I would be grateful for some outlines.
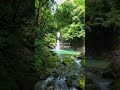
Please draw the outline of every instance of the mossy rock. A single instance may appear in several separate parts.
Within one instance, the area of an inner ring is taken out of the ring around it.
[[[63,62],[64,65],[67,65],[75,62],[73,60],[71,57],[64,57]]]
[[[67,79],[66,82],[67,86],[72,87],[72,82],[74,82],[70,79]]]
[[[79,78],[78,77],[77,75],[70,75],[65,78],[67,78],[66,82],[69,87],[72,87],[73,83],[75,84],[75,86],[79,87],[79,84],[74,82]],[[78,84],[78,85],[77,86],[77,84]]]
[[[86,83],[86,84],[93,83],[93,81],[90,77],[86,75],[85,77]]]
[[[76,75],[70,75],[69,77],[72,79],[77,79],[79,77]]]
[[[110,90],[120,90],[120,78],[117,78],[119,79],[116,79],[112,82],[111,87],[112,85],[112,89]]]
[[[56,62],[58,58],[56,57],[58,56],[51,56],[48,58],[48,62],[46,63],[48,63],[48,67],[51,68],[57,67],[56,66]]]
[[[85,60],[84,58],[81,62],[82,66],[85,66]]]
[[[49,81],[51,82],[48,82],[47,87],[49,87],[53,85],[53,81]]]
[[[79,83],[82,90],[85,90],[85,77],[83,77],[81,78]]]
[[[56,78],[59,77],[59,73],[55,72],[53,72],[53,76]]]
[[[85,85],[86,85],[85,89],[88,90],[86,89],[93,90],[98,90],[97,86],[96,85],[93,81],[89,76],[85,75]]]

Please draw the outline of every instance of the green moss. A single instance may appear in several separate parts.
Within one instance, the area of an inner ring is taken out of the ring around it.
[[[81,90],[85,90],[85,77],[81,78],[79,83],[81,88],[83,89]]]
[[[63,59],[63,63],[66,65],[71,64],[69,63],[74,63],[73,59],[70,57],[66,57]]]
[[[90,77],[86,75],[85,78],[86,89],[87,88],[89,88],[89,90],[98,90],[97,87],[93,81]]]
[[[48,63],[48,67],[51,68],[57,67],[56,66],[56,62],[58,58],[57,56],[52,56],[51,54],[48,58],[47,63]]]
[[[120,77],[116,79],[115,79],[112,84],[112,90],[120,90]]]
[[[83,67],[84,65],[85,67],[85,59],[84,59],[81,61]]]
[[[77,79],[79,77],[76,75],[71,75],[70,78],[73,79]]]

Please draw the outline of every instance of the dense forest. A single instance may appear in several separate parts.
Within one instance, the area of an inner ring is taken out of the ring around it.
[[[58,0],[2,0],[0,4],[0,65],[0,90],[61,90],[106,90],[107,87],[107,90],[120,90],[119,82],[120,80],[120,72],[119,74],[120,68],[120,30],[119,32],[120,24],[120,7],[119,0],[73,0],[61,0],[61,2]],[[62,43],[69,43],[68,48],[60,44],[61,48],[65,53],[69,53],[70,55],[66,54],[62,56],[49,50],[53,49],[54,51],[58,39]],[[102,75],[104,79],[103,81],[107,79],[110,79],[108,86],[110,86],[110,89],[105,85],[101,85],[101,81],[93,79],[98,75]],[[93,60],[94,59],[100,59],[100,60],[96,60],[98,64],[90,63],[89,57],[91,60],[91,56]],[[101,61],[101,58],[103,61],[98,70],[99,62],[97,61]],[[59,39],[57,36],[57,32],[60,32],[61,36]],[[80,54],[76,56],[74,51],[80,52]],[[103,63],[104,61],[111,63],[108,65]],[[90,75],[95,74],[93,77]],[[98,67],[92,67],[96,65]],[[95,64],[92,66],[90,65]],[[62,57],[62,59],[59,58]]]
[[[120,25],[120,5],[118,0],[88,0],[90,1],[86,1],[85,8],[86,6],[85,13],[86,11],[85,18],[86,31],[85,36],[85,45],[86,51],[85,49],[86,54],[86,58],[91,56],[92,57],[96,59],[102,59],[105,61],[109,61],[112,63],[107,66],[107,64],[102,63],[101,67],[103,68],[105,65],[106,69],[105,67],[102,71],[98,70],[99,74],[98,74],[99,76],[101,72],[104,78],[108,78],[113,80],[111,82],[107,81],[109,87],[105,88],[106,87],[102,88],[101,86],[101,90],[120,90],[120,86],[119,88],[120,82],[119,83],[120,73],[119,75],[120,67],[120,37],[120,29],[119,31]],[[98,63],[100,63],[99,61],[96,65],[97,67],[99,66]],[[104,83],[105,82],[99,81],[100,82]],[[98,83],[99,85],[100,87],[100,83]],[[89,83],[90,82],[86,83],[89,84]],[[91,87],[93,88],[92,90],[95,88]]]
[[[75,0],[74,3],[70,1],[65,1],[63,5],[58,5],[55,1],[51,0],[50,1],[46,0],[35,0],[37,1],[31,0],[10,0],[1,1],[0,8],[1,13],[0,16],[0,25],[1,23],[0,29],[1,27],[0,34],[0,61],[1,65],[0,68],[1,72],[0,77],[0,89],[3,90],[32,90],[35,88],[35,84],[39,79],[43,79],[45,78],[47,74],[46,72],[47,68],[54,68],[55,66],[55,60],[57,60],[57,58],[56,54],[54,54],[48,51],[48,48],[53,48],[55,47],[56,39],[56,35],[57,31],[59,31],[63,34],[62,39],[62,40],[67,42],[71,42],[72,43],[76,38],[77,42],[81,39],[83,43],[80,45],[84,46],[85,35],[84,28],[84,1]],[[81,4],[80,6],[78,5]]]
[[[99,1],[92,0],[94,1],[90,1],[86,2],[86,25],[88,26],[86,30],[86,49],[89,53],[90,50],[92,53],[97,51],[100,52],[100,53],[108,50],[109,53],[110,49],[114,49],[118,47],[119,45],[119,26],[120,28],[119,23],[120,19],[119,12],[120,12],[119,10],[120,8],[117,0],[116,1],[110,0],[111,1],[104,0],[106,1],[102,0],[97,0]]]
[[[34,66],[34,59],[35,47],[34,43],[35,39],[35,29],[34,25],[35,25],[34,17],[35,9],[34,5],[35,1],[33,0],[2,0],[0,4],[0,13],[1,11],[0,18],[0,64],[1,62],[0,69],[0,90],[30,90],[34,89],[34,77],[35,73]]]

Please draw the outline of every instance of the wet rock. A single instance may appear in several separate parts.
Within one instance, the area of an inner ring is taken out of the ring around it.
[[[78,89],[76,90],[84,90],[80,87],[78,86],[74,88]]]
[[[110,71],[106,71],[101,75],[105,78],[114,79],[115,78],[114,74]]]
[[[109,65],[107,69],[104,70],[102,75],[104,76],[102,77],[109,78],[113,79],[120,75],[120,61],[118,60],[114,62],[113,62]]]
[[[51,86],[46,89],[48,90],[54,90],[54,88],[55,87]]]
[[[87,75],[85,77],[86,82],[85,83],[86,85],[85,90],[98,90],[96,85],[91,78]]]
[[[78,79],[77,81],[78,77],[77,75],[71,75],[66,77],[66,82],[67,86],[72,87],[72,86],[78,88],[79,87],[79,83]]]
[[[53,81],[49,81],[51,82],[48,82],[47,87],[49,87],[53,85]]]
[[[57,72],[52,75],[56,78],[59,76],[59,72],[58,74]]]
[[[81,56],[79,56],[78,59],[83,59],[83,57]]]
[[[77,81],[73,81],[72,86],[79,90],[81,90],[83,89],[79,86],[79,82]]]
[[[68,87],[72,87],[72,80],[68,79],[67,81],[66,79],[66,83]]]
[[[70,78],[73,79],[77,79],[79,77],[76,75],[70,75]]]

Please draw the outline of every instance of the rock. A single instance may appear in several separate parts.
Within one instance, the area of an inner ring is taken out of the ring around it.
[[[71,79],[67,79],[66,82],[66,83],[68,87],[72,87],[72,80]]]
[[[48,82],[47,87],[51,87],[53,85],[53,81],[49,81],[51,82]]]
[[[102,74],[102,75],[104,78],[113,79],[114,79],[115,76],[114,76],[112,72],[109,72],[107,71]]]
[[[116,60],[116,61],[111,63],[108,67],[109,68],[105,69],[102,75],[104,76],[102,77],[113,79],[120,75],[120,60]]]
[[[77,79],[79,77],[76,75],[70,75],[70,78],[73,79]]]
[[[77,90],[84,90],[80,87],[76,87]]]
[[[67,86],[72,87],[72,86],[76,88],[79,88],[79,83],[78,79],[77,81],[78,77],[77,75],[71,75],[66,77],[66,82]]]
[[[85,77],[85,82],[86,80],[85,85],[85,90],[98,90],[97,86],[96,85],[91,78],[87,75]]]
[[[66,66],[69,64],[74,63],[73,59],[70,57],[64,57],[63,61],[63,65],[67,65]]]
[[[54,90],[54,88],[55,87],[51,86],[46,89],[48,90]]]
[[[78,59],[83,59],[82,56],[79,56]]]

